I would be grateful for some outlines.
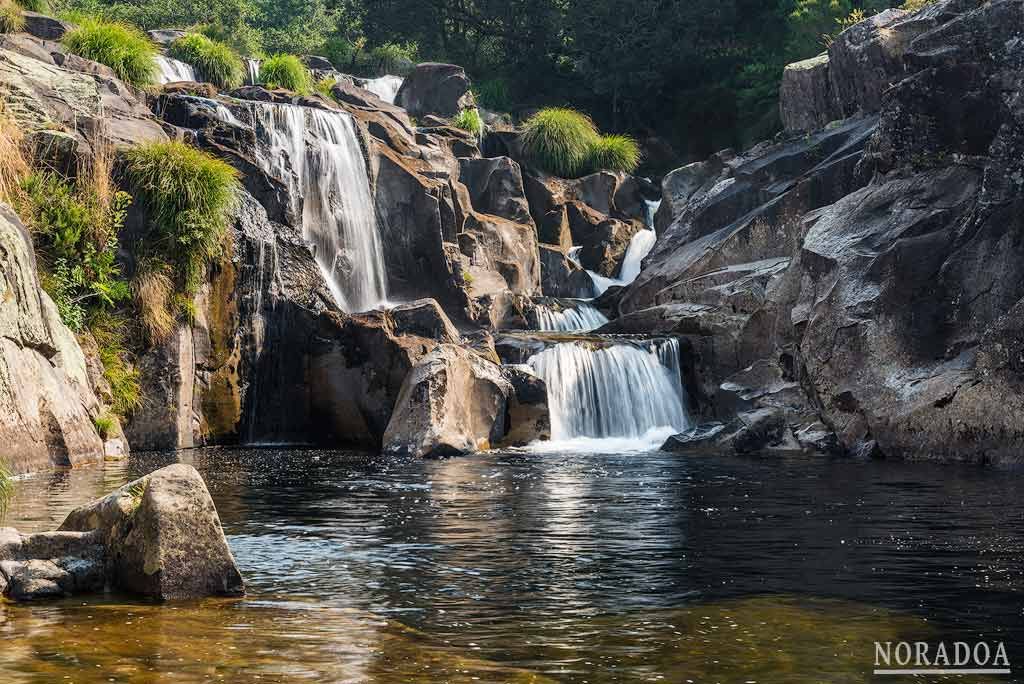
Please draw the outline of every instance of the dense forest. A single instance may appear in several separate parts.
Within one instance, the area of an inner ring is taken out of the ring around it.
[[[447,61],[465,66],[477,85],[479,99],[488,107],[512,112],[542,105],[570,105],[588,112],[603,128],[632,134],[644,141],[648,157],[700,158],[722,147],[743,145],[772,135],[778,127],[776,96],[784,64],[814,55],[849,21],[894,4],[883,0],[636,0],[628,5],[608,0],[130,0],[63,0],[61,9],[102,13],[149,29],[204,25],[205,31],[230,42],[246,55],[286,52],[325,55],[342,71],[376,72],[414,61]]]

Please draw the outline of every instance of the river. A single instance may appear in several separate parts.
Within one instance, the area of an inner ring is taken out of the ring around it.
[[[691,457],[663,453],[593,454],[498,452],[442,460],[393,460],[359,453],[304,450],[200,449],[180,454],[147,455],[100,468],[44,473],[21,480],[4,523],[28,532],[55,528],[70,508],[178,458],[197,467],[208,483],[249,592],[245,599],[159,605],[109,595],[33,605],[0,604],[0,682],[195,682],[725,682],[794,683],[895,681],[892,677],[872,678],[875,640],[1005,640],[1011,662],[1024,659],[1024,501],[1019,495],[1019,471],[812,457],[775,458]],[[986,681],[940,676],[913,681]]]

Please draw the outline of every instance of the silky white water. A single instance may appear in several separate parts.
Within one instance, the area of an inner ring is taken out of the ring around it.
[[[382,100],[388,103],[393,104],[404,79],[402,77],[391,75],[386,75],[378,78],[368,80],[364,82],[363,88],[373,93]]]
[[[261,60],[255,59],[247,59],[245,60],[247,72],[246,85],[257,85],[259,82],[259,76],[261,64]]]
[[[383,254],[366,167],[351,118],[346,113],[281,104],[253,103],[257,134],[268,149],[262,160],[266,169],[278,177],[287,180],[302,197],[302,229],[340,307],[347,311],[363,311],[376,307],[386,300],[386,281]]]
[[[617,278],[609,278],[592,271],[588,271],[599,297],[610,287],[629,285],[635,280],[641,271],[643,259],[652,251],[657,239],[657,235],[653,228],[655,215],[662,202],[658,201],[646,201],[646,218],[648,228],[635,234],[631,240],[624,258]]]
[[[537,304],[535,308],[538,322],[538,330],[543,331],[568,332],[596,330],[610,320],[589,302],[580,299],[560,311],[543,304]]]
[[[162,84],[185,81],[198,81],[196,73],[193,67],[185,62],[162,55],[156,57],[158,83]]]
[[[536,446],[544,450],[574,449],[581,446],[596,448],[595,440],[614,440],[617,449],[628,443],[637,449],[656,448],[668,435],[680,432],[688,426],[679,366],[679,341],[673,338],[641,342],[612,342],[607,347],[591,341],[576,341],[557,344],[531,357],[527,362],[547,385],[553,444]]]

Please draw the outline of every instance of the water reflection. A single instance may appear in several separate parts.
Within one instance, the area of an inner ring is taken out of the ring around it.
[[[54,528],[70,508],[178,457],[191,461],[205,476],[251,594],[246,600],[155,607],[108,599],[0,608],[0,681],[203,681],[221,676],[238,681],[502,681],[617,682],[652,681],[871,682],[872,643],[883,638],[1005,639],[1013,662],[1020,662],[1021,588],[1024,584],[1024,512],[1014,472],[910,464],[791,459],[684,458],[666,454],[593,455],[500,453],[448,460],[388,460],[360,453],[213,449],[142,458],[97,469],[47,474],[20,481],[6,521],[27,531]]]

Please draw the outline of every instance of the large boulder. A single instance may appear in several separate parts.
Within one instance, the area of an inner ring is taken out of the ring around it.
[[[470,88],[470,82],[463,68],[455,65],[438,63],[423,63],[416,66],[412,73],[405,79],[396,96],[395,104],[403,108],[415,117],[434,115],[444,118],[454,117],[463,109],[475,106],[474,98]]]
[[[395,410],[384,436],[384,450],[388,453],[418,456],[463,454],[485,449],[506,434],[505,419],[506,402],[513,391],[512,385],[503,375],[499,366],[462,347],[445,344],[421,359],[404,381]]]
[[[491,214],[520,223],[532,224],[532,218],[525,194],[522,176],[519,165],[508,157],[477,159],[466,158],[460,159],[460,170],[459,180],[468,188],[473,208],[479,212]]]
[[[0,330],[4,331],[0,339],[0,440],[4,445],[0,462],[16,472],[36,470],[54,465],[72,466],[103,459],[103,442],[92,422],[101,409],[90,384],[85,357],[73,333],[61,322],[56,307],[40,286],[31,239],[27,230],[9,207],[0,204]]]
[[[784,70],[779,95],[781,119],[786,132],[800,132],[811,131],[822,128],[834,119],[841,118],[832,96],[829,74],[829,57],[826,52],[815,57],[787,65]]]
[[[211,596],[238,596],[244,594],[244,584],[227,543],[214,504],[200,475],[189,465],[175,464],[154,472],[122,487],[108,496],[72,511],[61,526],[61,531],[84,532],[96,531],[106,546],[112,586],[123,591],[164,600],[196,599]]]
[[[524,446],[532,442],[551,439],[551,424],[546,383],[529,366],[523,365],[502,366],[502,373],[512,386],[512,392],[506,404],[505,434],[498,436],[495,446]]]

